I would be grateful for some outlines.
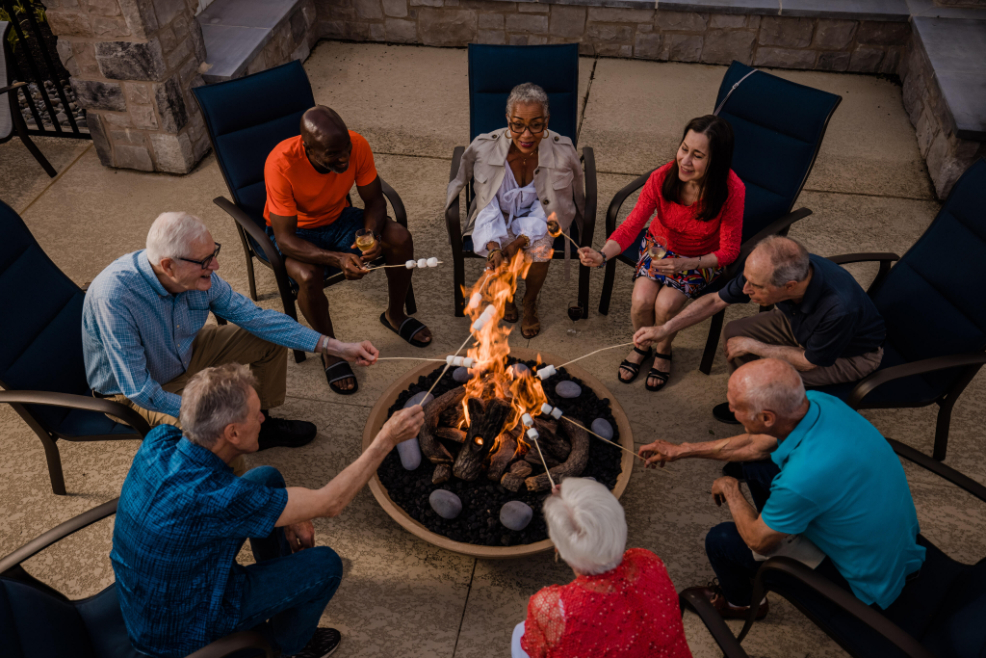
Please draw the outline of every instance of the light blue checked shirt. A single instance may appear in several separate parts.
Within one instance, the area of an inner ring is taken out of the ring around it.
[[[186,372],[191,358],[193,342],[211,312],[267,341],[293,349],[314,352],[321,335],[277,311],[260,309],[213,272],[209,291],[188,291],[175,295],[166,291],[156,276],[144,250],[121,256],[97,276],[88,289],[83,308],[83,348],[88,384],[94,390],[105,395],[122,394],[141,407],[179,417],[181,397],[163,390],[160,386]]]

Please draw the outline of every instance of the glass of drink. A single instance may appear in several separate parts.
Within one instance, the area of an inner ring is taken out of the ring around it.
[[[373,249],[376,244],[376,239],[372,230],[363,228],[365,229],[359,229],[356,233],[356,239],[355,241],[357,246],[364,254]]]
[[[667,252],[667,250],[659,244],[653,241],[649,246],[648,253],[652,260],[659,260],[664,258]]]

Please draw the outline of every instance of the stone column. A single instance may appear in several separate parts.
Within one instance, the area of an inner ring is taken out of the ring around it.
[[[200,66],[207,58],[201,30],[193,16],[199,0],[47,0],[47,18],[54,34],[58,36],[58,52],[69,73],[80,106],[87,110],[87,123],[100,160],[105,166],[180,174],[189,173],[208,151],[209,143],[202,116],[190,90],[201,83]]]

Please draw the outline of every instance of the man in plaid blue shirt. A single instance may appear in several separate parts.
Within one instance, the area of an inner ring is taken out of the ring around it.
[[[258,381],[257,390],[266,419],[260,433],[260,450],[276,446],[296,447],[311,442],[317,431],[313,423],[268,417],[267,410],[283,404],[286,392],[287,348],[333,355],[361,365],[371,365],[379,355],[370,342],[342,343],[303,326],[281,312],[260,309],[217,275],[219,246],[201,221],[185,213],[163,213],[154,222],[147,236],[147,249],[128,254],[116,260],[92,281],[83,306],[83,348],[88,382],[96,396],[114,399],[133,408],[153,425],[166,424],[180,426],[178,418],[182,392],[191,376],[207,367],[234,362],[249,364]],[[223,326],[205,325],[210,312],[232,324]]]
[[[183,657],[234,631],[258,630],[281,655],[303,658],[325,658],[337,648],[341,635],[334,629],[318,627],[319,618],[341,582],[342,566],[338,555],[328,546],[315,547],[313,518],[337,516],[351,502],[396,444],[416,436],[424,420],[422,407],[416,406],[394,413],[365,452],[321,489],[287,488],[278,470],[265,465],[236,478],[229,465],[236,457],[256,451],[264,418],[254,376],[241,364],[230,364],[201,371],[190,379],[182,397],[180,415],[183,431],[169,424],[157,427],[143,440],[121,491],[115,523],[111,556],[122,613],[132,645],[140,651],[164,658]],[[257,564],[242,567],[235,559],[245,539],[249,538]]]

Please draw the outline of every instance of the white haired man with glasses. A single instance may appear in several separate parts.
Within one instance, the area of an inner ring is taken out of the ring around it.
[[[134,408],[153,426],[168,424],[180,427],[179,414],[182,393],[190,377],[205,368],[230,363],[248,364],[257,379],[257,391],[265,419],[260,429],[259,449],[302,446],[314,439],[317,429],[311,422],[270,418],[268,410],[284,403],[286,387],[287,348],[334,355],[363,366],[373,364],[379,354],[370,342],[342,343],[303,326],[281,312],[261,309],[234,290],[217,273],[220,247],[200,219],[181,211],[160,214],[150,228],[145,249],[121,256],[96,277],[87,292],[83,308],[83,347],[87,378],[95,396],[113,399]],[[209,312],[228,321],[228,325],[206,325]]]

